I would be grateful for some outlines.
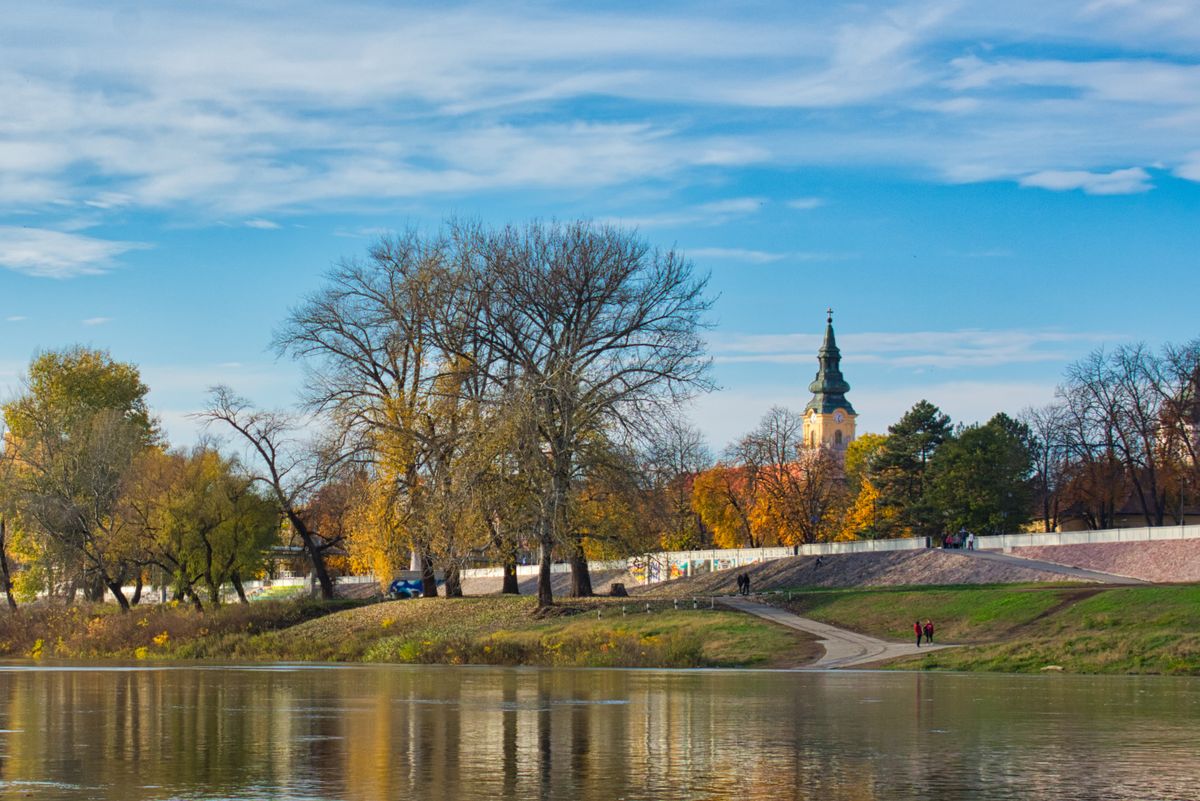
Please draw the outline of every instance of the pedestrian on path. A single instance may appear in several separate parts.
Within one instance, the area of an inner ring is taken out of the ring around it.
[[[916,637],[916,644],[919,648],[921,644],[923,630],[921,624],[919,620],[914,622],[913,627]]]
[[[967,546],[968,550],[974,550],[976,541],[975,534],[972,532],[968,534],[967,541]]]
[[[747,572],[744,576],[743,591],[743,595],[749,596],[750,592],[750,588],[751,578]]]
[[[925,639],[927,644],[933,644],[934,626],[931,620],[927,619],[924,625],[924,631]]]
[[[736,593],[737,595],[741,595],[743,591],[744,581],[744,577],[745,577],[743,573],[738,573],[736,577],[737,590]]]

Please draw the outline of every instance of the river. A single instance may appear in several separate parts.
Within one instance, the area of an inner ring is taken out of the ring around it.
[[[294,665],[115,666],[0,664],[0,799],[363,799],[571,799],[581,801],[685,799],[1106,799],[1195,799],[1200,792],[1200,680],[1182,678],[966,675],[871,672],[657,671]]]

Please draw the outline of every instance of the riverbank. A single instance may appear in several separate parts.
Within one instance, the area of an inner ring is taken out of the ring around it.
[[[913,620],[932,619],[936,627],[935,641],[962,644],[956,648],[895,660],[881,666],[900,669],[1019,672],[1061,671],[1074,673],[1200,675],[1200,585],[1165,585],[1138,587],[1102,587],[1094,585],[1020,585],[973,587],[913,587],[800,591],[772,596],[772,603],[804,617],[889,640],[904,641],[911,636]]]
[[[31,607],[0,617],[0,657],[19,658],[105,660],[193,660],[364,662],[621,667],[793,667],[813,661],[822,651],[812,638],[732,611],[697,608],[675,602],[600,598],[563,601],[548,613],[537,613],[534,598],[492,596],[455,599],[419,599],[358,605],[301,601],[257,602],[198,613],[188,608],[144,607],[123,615],[111,606]]]

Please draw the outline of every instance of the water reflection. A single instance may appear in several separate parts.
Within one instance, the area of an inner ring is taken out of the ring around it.
[[[976,676],[863,673],[688,672],[376,667],[98,669],[11,666],[0,669],[0,798],[122,799],[215,798],[339,799],[432,798],[463,799],[869,799],[1194,798],[1200,775],[1193,756],[1200,751],[1200,682],[1186,679]]]

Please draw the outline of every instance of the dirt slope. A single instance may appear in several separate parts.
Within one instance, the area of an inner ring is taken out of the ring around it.
[[[1176,540],[1168,541],[1085,544],[1077,545],[1025,547],[1013,550],[1014,556],[1038,559],[1062,564],[1157,582],[1200,582],[1200,540]]]
[[[794,557],[642,587],[631,588],[631,592],[688,596],[695,595],[733,593],[736,589],[736,573],[745,572],[750,574],[752,591],[804,586],[815,587],[890,586],[932,584],[982,584],[1036,582],[1061,582],[1064,576],[1038,570],[975,559],[950,551],[932,550],[835,555],[823,557],[819,568],[814,557]]]

